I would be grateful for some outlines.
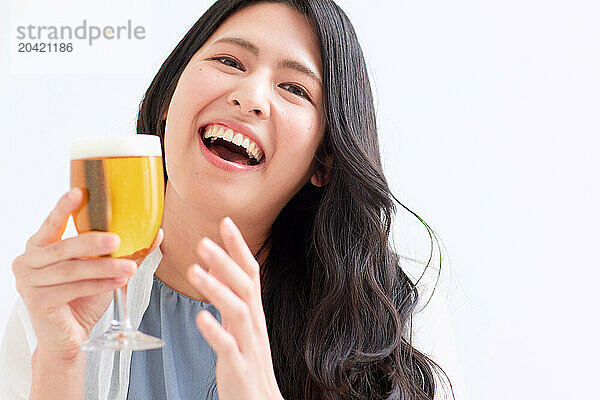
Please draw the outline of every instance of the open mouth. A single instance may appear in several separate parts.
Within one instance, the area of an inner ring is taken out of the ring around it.
[[[224,160],[241,165],[248,166],[256,166],[265,162],[264,152],[251,140],[240,133],[234,131],[226,127],[218,125],[207,125],[200,128],[199,133],[204,144],[209,151]]]

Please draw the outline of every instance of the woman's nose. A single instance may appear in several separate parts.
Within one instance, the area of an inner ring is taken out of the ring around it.
[[[268,119],[270,116],[270,102],[269,98],[270,92],[270,83],[267,83],[267,79],[257,77],[253,78],[248,77],[236,88],[228,95],[227,102],[238,109],[243,115],[252,114],[256,115],[261,119]]]

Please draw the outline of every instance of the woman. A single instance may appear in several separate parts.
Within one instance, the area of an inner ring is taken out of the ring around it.
[[[25,253],[14,261],[13,268],[26,310],[9,321],[9,330],[35,333],[25,346],[11,336],[26,362],[10,374],[32,373],[31,383],[11,383],[7,389],[21,397],[73,399],[90,398],[206,398],[215,394],[206,383],[215,380],[219,399],[434,399],[438,366],[410,345],[410,319],[417,300],[417,289],[403,272],[389,242],[390,223],[395,207],[381,167],[372,97],[364,60],[354,30],[344,13],[330,0],[249,1],[227,0],[216,2],[194,25],[165,62],[146,93],[138,118],[138,133],[157,133],[162,139],[167,181],[163,224],[153,248],[127,286],[133,323],[150,334],[163,333],[168,344],[161,352],[83,353],[78,348],[93,331],[102,331],[108,319],[111,290],[123,284],[136,271],[133,262],[109,259],[93,260],[81,258],[109,253],[118,246],[118,237],[97,231],[60,241],[65,222],[82,198],[77,188],[62,198],[40,230],[30,239]],[[229,140],[211,138],[222,128],[232,130]],[[199,334],[214,351],[216,366],[209,364],[213,353],[193,336]],[[239,132],[249,149],[244,153],[234,139]],[[185,325],[192,310],[198,328]]]

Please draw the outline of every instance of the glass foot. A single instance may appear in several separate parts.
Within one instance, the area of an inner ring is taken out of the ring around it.
[[[111,328],[108,331],[98,336],[91,338],[79,347],[85,351],[96,351],[145,350],[156,349],[164,346],[165,342],[159,338],[154,337],[135,330],[122,330]]]

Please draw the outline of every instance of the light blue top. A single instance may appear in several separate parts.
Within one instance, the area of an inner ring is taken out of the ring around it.
[[[218,399],[216,387],[215,372],[216,355],[197,328],[195,321],[198,311],[207,310],[221,322],[220,312],[211,304],[192,299],[172,289],[154,275],[149,304],[144,314],[139,327],[140,332],[164,339],[166,345],[160,349],[145,351],[136,351],[132,353],[128,394],[127,400],[191,400]]]

